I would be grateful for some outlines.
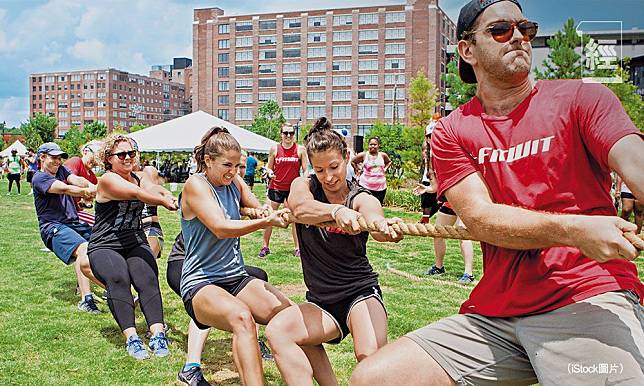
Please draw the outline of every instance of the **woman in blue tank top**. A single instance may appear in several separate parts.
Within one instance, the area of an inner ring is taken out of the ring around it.
[[[240,220],[239,207],[257,207],[258,203],[237,172],[240,165],[241,147],[225,128],[214,127],[206,133],[194,151],[198,167],[197,172],[188,179],[179,200],[182,232],[184,236],[186,253],[181,280],[181,294],[187,312],[199,328],[213,327],[233,333],[232,345],[233,359],[244,385],[263,385],[263,373],[255,326],[255,322],[265,324],[280,311],[293,303],[270,284],[247,274],[239,245],[239,237],[257,230],[272,226],[285,228],[287,224],[281,216],[286,210],[269,213],[262,219]]]

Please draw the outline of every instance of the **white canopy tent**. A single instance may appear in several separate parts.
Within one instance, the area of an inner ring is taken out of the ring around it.
[[[14,149],[18,150],[17,151],[17,155],[21,156],[25,156],[27,153],[27,148],[18,140],[16,140],[16,141],[0,153],[0,156],[5,157],[11,156],[11,151]]]
[[[181,117],[149,127],[128,135],[137,142],[140,152],[192,152],[195,146],[199,144],[202,136],[213,126],[219,126],[227,128],[240,144],[242,148],[248,151],[262,153],[268,153],[270,149],[276,142],[202,111],[198,111]]]

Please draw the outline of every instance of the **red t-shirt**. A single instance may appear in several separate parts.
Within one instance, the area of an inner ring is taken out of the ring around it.
[[[84,165],[81,158],[76,156],[77,157],[72,157],[65,161],[64,166],[73,174],[82,177],[86,179],[91,183],[96,185],[98,183],[97,178],[92,170],[87,170]]]
[[[290,187],[293,180],[299,177],[300,167],[300,160],[298,154],[298,147],[295,143],[290,149],[284,149],[281,144],[277,144],[277,153],[275,157],[275,162],[273,169],[275,177],[270,181],[269,188],[271,189],[283,191],[290,191]]]
[[[432,136],[433,163],[439,184],[438,196],[470,174],[480,172],[495,203],[517,206],[544,212],[595,215],[616,215],[610,192],[611,179],[609,175],[608,154],[612,146],[624,136],[639,133],[612,92],[604,86],[572,80],[538,81],[531,94],[506,117],[486,116],[478,99],[474,98],[439,122]],[[612,260],[606,263],[599,263],[582,255],[578,249],[570,247],[554,247],[535,250],[513,250],[482,243],[484,275],[460,309],[460,313],[473,313],[496,317],[507,317],[543,313],[605,292],[629,289],[644,297],[644,287],[638,277],[635,264],[625,260]]]

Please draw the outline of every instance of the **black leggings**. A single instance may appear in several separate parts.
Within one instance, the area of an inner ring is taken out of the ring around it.
[[[89,253],[89,260],[92,271],[97,279],[106,285],[108,306],[121,331],[131,327],[135,327],[134,303],[130,287],[134,286],[139,295],[141,309],[145,317],[148,327],[157,323],[163,323],[163,310],[158,278],[158,268],[154,257],[147,243],[128,250],[99,249]]]
[[[21,175],[16,173],[17,174],[10,174],[12,173],[8,174],[8,179],[9,183],[8,188],[8,192],[11,192],[13,183],[15,180],[17,188],[19,195],[21,192],[20,179]]]
[[[170,287],[176,294],[180,296],[180,285],[181,273],[183,265],[184,260],[174,260],[168,262],[167,271],[167,282]],[[248,274],[261,280],[268,282],[268,274],[262,269],[257,267],[246,265],[245,268]]]

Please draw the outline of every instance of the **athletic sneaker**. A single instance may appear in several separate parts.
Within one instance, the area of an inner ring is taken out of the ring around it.
[[[262,359],[265,360],[273,360],[273,357],[269,347],[266,344],[263,340],[259,339],[258,338],[258,342]]]
[[[258,255],[259,258],[265,258],[269,253],[270,255],[270,249],[267,247],[262,247]]]
[[[133,357],[138,360],[149,359],[149,355],[145,347],[143,342],[137,335],[133,335],[128,338],[126,345],[126,349],[129,355]]]
[[[78,309],[85,312],[92,314],[97,314],[101,313],[96,304],[92,295],[93,294],[89,294],[85,296],[83,300],[78,303]]]
[[[465,273],[458,279],[458,283],[463,284],[469,284],[473,282],[474,280],[474,276],[466,273]]]
[[[150,338],[149,345],[150,348],[157,357],[164,357],[169,355],[168,342],[167,338],[163,332],[154,335]]]
[[[445,272],[446,272],[444,267],[439,268],[434,265],[432,265],[431,269],[430,269],[424,274],[430,276],[435,276],[445,274]]]
[[[163,331],[167,338],[168,333],[171,331],[170,325],[169,327],[165,322],[164,324],[164,331]],[[149,340],[150,339],[152,338],[152,333],[148,330],[146,333],[145,338]]]
[[[182,366],[182,370],[178,373],[177,378],[180,381],[190,386],[211,386],[211,384],[206,381],[204,377],[200,366],[195,366],[186,371],[184,371]]]
[[[298,249],[300,248],[296,249],[293,251],[293,255],[296,257],[300,257],[300,249]]]

